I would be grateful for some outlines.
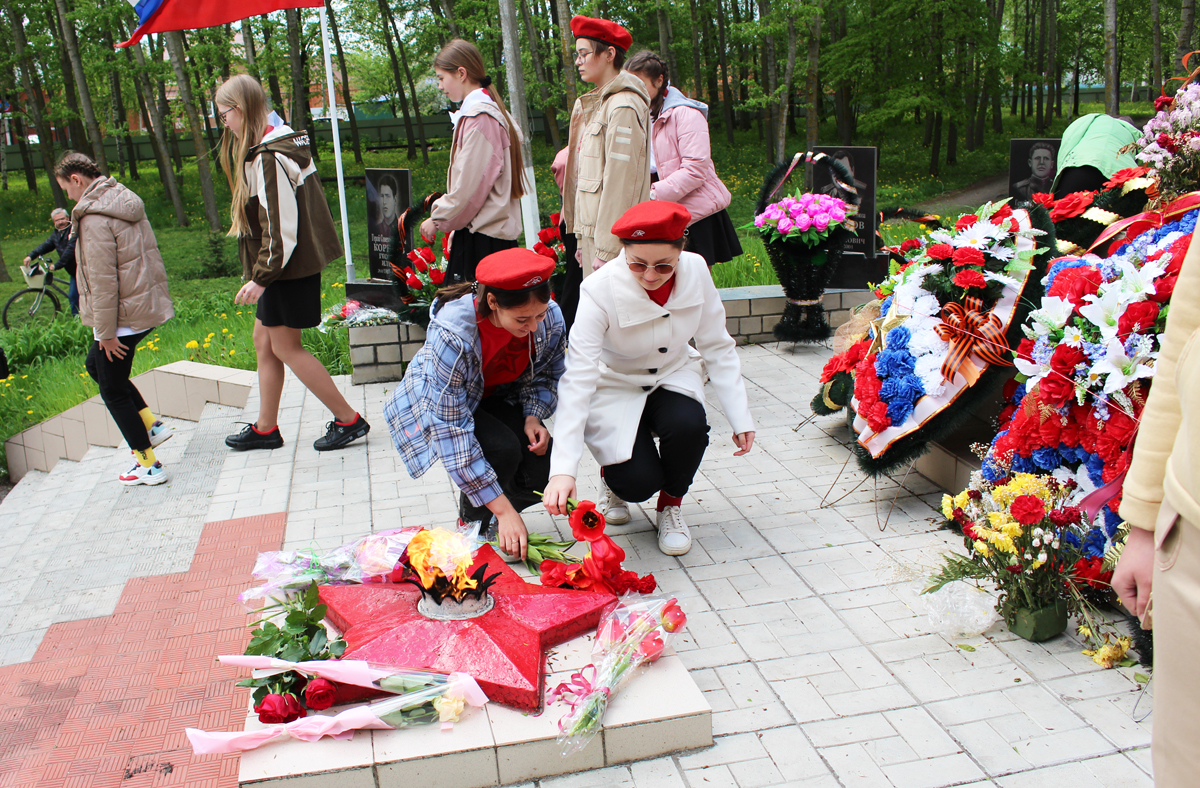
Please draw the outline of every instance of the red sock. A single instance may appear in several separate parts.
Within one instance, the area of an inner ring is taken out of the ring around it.
[[[349,422],[344,422],[336,421],[337,424],[343,426],[349,426],[357,422],[361,416],[356,412],[354,419]]]
[[[602,466],[600,469],[600,475],[602,479],[604,478],[605,474],[605,468]]]
[[[662,512],[667,506],[681,506],[683,496],[673,496],[669,495],[664,491],[660,491],[657,504],[656,511]]]
[[[268,435],[278,430],[278,426],[274,427],[270,430],[266,431],[263,431],[258,428],[257,424],[253,424],[255,425],[251,425],[253,430],[258,434],[263,435]]]

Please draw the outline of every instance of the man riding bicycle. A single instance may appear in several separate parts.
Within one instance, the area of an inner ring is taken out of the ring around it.
[[[75,239],[71,234],[70,216],[64,209],[56,208],[50,215],[55,229],[47,239],[24,258],[23,264],[28,267],[34,260],[52,251],[56,251],[58,255],[58,262],[49,268],[52,270],[65,270],[70,278],[68,297],[73,315],[77,315],[79,299],[76,282]]]

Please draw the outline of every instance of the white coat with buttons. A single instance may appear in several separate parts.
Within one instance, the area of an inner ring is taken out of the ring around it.
[[[624,251],[582,283],[577,314],[569,335],[566,372],[559,384],[550,475],[578,476],[578,467],[585,443],[602,467],[629,461],[646,399],[659,386],[704,402],[701,357],[705,361],[709,378],[735,434],[754,430],[735,342],[727,331],[725,309],[702,256],[688,252],[681,253],[672,291],[664,307],[654,303],[628,267]]]

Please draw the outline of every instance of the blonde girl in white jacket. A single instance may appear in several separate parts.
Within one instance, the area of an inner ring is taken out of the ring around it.
[[[682,498],[687,494],[707,447],[709,429],[704,409],[702,359],[734,433],[735,457],[751,450],[755,433],[734,340],[725,329],[725,311],[702,256],[684,251],[684,231],[691,217],[684,206],[664,201],[648,201],[631,207],[611,229],[624,245],[621,253],[582,284],[579,308],[569,339],[566,373],[559,383],[555,441],[544,501],[550,514],[566,514],[566,499],[576,497],[577,470],[585,443],[600,464],[607,500],[603,502],[607,521],[617,524],[629,521],[627,501],[643,502],[658,493],[656,520],[659,548],[668,555],[682,555],[691,548],[691,534],[682,515]]]

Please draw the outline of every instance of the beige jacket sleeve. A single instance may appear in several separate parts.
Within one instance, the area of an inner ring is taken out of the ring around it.
[[[86,261],[84,275],[91,309],[93,334],[96,340],[107,340],[115,338],[118,322],[120,293],[118,267],[117,239],[109,219],[99,215],[86,215],[80,219],[77,246],[83,247]]]
[[[604,170],[594,235],[594,241],[598,256],[605,261],[615,258],[622,250],[621,241],[610,231],[612,227],[629,208],[649,198],[649,171],[647,130],[637,110],[627,106],[618,106],[609,115],[606,129]]]
[[[1157,360],[1148,402],[1142,413],[1131,464],[1124,482],[1120,516],[1135,527],[1153,531],[1164,496],[1163,482],[1166,468],[1182,419],[1181,405],[1176,385],[1176,371],[1181,351],[1200,323],[1200,244],[1193,240],[1185,257],[1171,301],[1164,340]]]

